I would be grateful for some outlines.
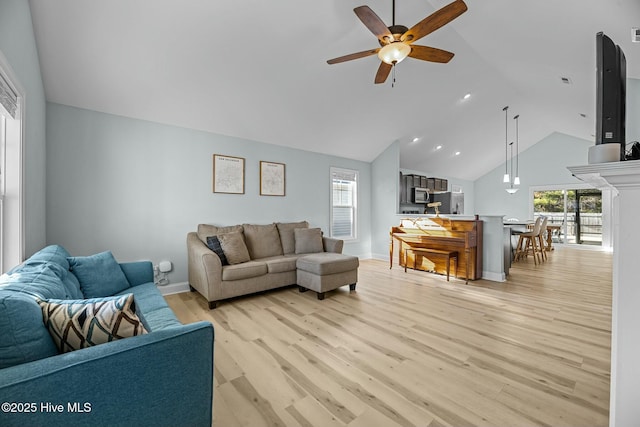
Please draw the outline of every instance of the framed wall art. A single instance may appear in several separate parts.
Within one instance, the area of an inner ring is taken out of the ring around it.
[[[217,193],[244,194],[245,190],[244,181],[245,163],[245,159],[238,157],[214,154],[213,157],[213,192]]]
[[[285,196],[285,164],[281,163],[262,161],[260,161],[260,195],[269,196]]]

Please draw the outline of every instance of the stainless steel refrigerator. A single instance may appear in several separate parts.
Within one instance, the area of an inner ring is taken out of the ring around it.
[[[445,192],[441,193],[436,193],[432,195],[432,200],[435,202],[441,202],[442,204],[439,208],[440,213],[445,214],[464,214],[464,193]]]

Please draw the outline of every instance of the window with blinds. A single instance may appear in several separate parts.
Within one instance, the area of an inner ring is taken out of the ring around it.
[[[331,179],[331,208],[330,231],[331,237],[347,240],[356,238],[357,198],[357,191],[358,171],[331,167],[330,171]]]
[[[24,194],[22,188],[23,166],[22,156],[24,143],[24,136],[22,131],[23,109],[22,105],[24,93],[13,76],[6,60],[0,51],[0,273],[3,273],[24,260]]]
[[[18,102],[18,96],[13,90],[5,79],[0,72],[0,103],[6,110],[11,117],[11,118],[15,119],[16,117]]]

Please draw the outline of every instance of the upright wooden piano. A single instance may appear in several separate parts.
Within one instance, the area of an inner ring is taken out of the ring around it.
[[[454,219],[442,217],[428,217],[403,219],[399,226],[390,228],[390,269],[393,265],[394,247],[397,247],[397,255],[400,266],[408,266],[413,268],[415,256],[416,269],[445,274],[446,270],[445,260],[440,257],[430,257],[421,254],[416,255],[411,251],[404,251],[408,248],[426,248],[458,252],[458,258],[457,277],[467,277],[471,280],[480,279],[482,275],[482,250],[483,222],[476,217],[472,220]]]

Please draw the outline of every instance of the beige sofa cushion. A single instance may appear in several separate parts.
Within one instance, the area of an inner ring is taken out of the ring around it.
[[[295,253],[299,254],[316,253],[324,251],[322,235],[322,232],[320,228],[312,228],[308,229],[294,229],[295,243]]]
[[[294,230],[298,228],[308,228],[310,224],[306,221],[300,221],[302,222],[284,223],[276,223],[277,228],[279,233],[283,251],[284,255],[295,254],[295,243]]]
[[[276,273],[287,272],[296,270],[296,262],[298,258],[296,255],[287,255],[283,256],[260,260],[266,263],[268,269],[268,273]]]
[[[261,276],[267,274],[268,270],[266,262],[254,261],[248,261],[240,264],[225,266],[222,272],[222,280],[226,281],[241,280]]]
[[[261,225],[247,224],[243,224],[243,227],[245,240],[251,259],[258,259],[276,256],[283,255],[283,252],[279,234],[275,224]]]
[[[220,234],[218,234],[218,239],[226,258],[230,265],[242,263],[250,261],[250,256],[244,241],[242,233],[238,231]]]
[[[298,269],[321,276],[336,274],[356,270],[359,266],[359,260],[357,257],[348,255],[332,253],[318,253],[308,255],[298,258],[296,264]]]
[[[199,224],[197,230],[197,234],[199,238],[203,243],[207,244],[207,237],[212,236],[218,236],[216,235],[232,232],[242,232],[243,230],[242,225],[227,226],[221,227],[216,226],[207,224]]]

